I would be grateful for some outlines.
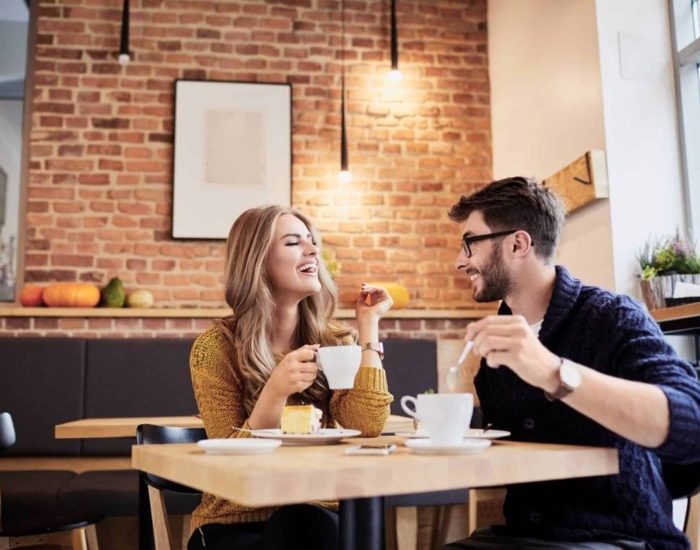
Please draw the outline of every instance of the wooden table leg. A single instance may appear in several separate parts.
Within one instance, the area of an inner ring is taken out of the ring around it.
[[[150,508],[148,492],[148,488],[145,481],[145,474],[139,471],[139,486],[138,497],[139,495],[138,510],[139,540],[139,550],[153,550],[154,546],[153,535],[153,530],[150,512]]]

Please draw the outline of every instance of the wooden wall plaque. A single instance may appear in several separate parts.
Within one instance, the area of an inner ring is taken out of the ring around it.
[[[592,150],[543,181],[543,184],[557,191],[565,202],[566,208],[568,214],[596,200],[609,197],[605,152],[601,150]]]

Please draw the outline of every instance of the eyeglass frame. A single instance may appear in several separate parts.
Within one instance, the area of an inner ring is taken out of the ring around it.
[[[479,235],[463,235],[461,241],[462,249],[468,258],[472,258],[471,244],[481,241],[500,237],[504,237],[516,233],[519,229],[514,229],[510,230],[502,231]],[[530,244],[534,246],[534,243]]]

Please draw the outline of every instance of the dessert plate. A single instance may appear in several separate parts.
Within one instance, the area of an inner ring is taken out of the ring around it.
[[[410,439],[405,442],[405,446],[409,448],[416,454],[441,455],[472,454],[480,452],[491,446],[491,440],[485,439],[463,439],[461,443],[454,445],[444,446],[432,444],[428,439]]]
[[[267,454],[271,453],[283,443],[279,440],[269,439],[264,440],[249,438],[230,438],[226,439],[206,439],[197,442],[197,445],[208,454],[213,455],[248,455]]]
[[[252,430],[251,433],[255,438],[272,439],[281,440],[284,445],[324,445],[337,443],[346,438],[356,437],[361,435],[361,431],[350,429],[335,429],[328,428],[324,429],[320,429],[319,432],[310,434],[286,434],[282,433],[281,429],[274,429]]]
[[[464,438],[473,439],[497,439],[510,436],[511,434],[509,431],[492,429],[485,430],[481,429],[469,429]],[[411,439],[418,438],[428,438],[428,434],[423,431],[419,430],[417,431],[395,432],[396,436],[411,438]]]

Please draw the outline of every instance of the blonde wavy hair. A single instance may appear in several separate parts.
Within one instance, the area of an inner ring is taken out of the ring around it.
[[[271,337],[275,321],[275,302],[266,265],[278,219],[285,214],[293,215],[303,222],[313,236],[315,242],[320,243],[318,232],[308,218],[295,209],[273,205],[248,209],[236,219],[228,235],[225,274],[225,300],[232,310],[231,316],[214,321],[232,344],[235,351],[235,366],[243,381],[243,404],[247,414],[251,413],[263,387],[269,378],[278,361],[272,350]],[[320,260],[318,274],[321,285],[321,291],[306,298],[299,303],[299,321],[294,336],[293,350],[305,344],[337,345],[354,337],[353,330],[331,321],[337,302],[337,289],[322,260]],[[328,384],[324,376],[320,374],[313,384],[299,395],[299,400],[308,403],[323,403],[329,396]]]

